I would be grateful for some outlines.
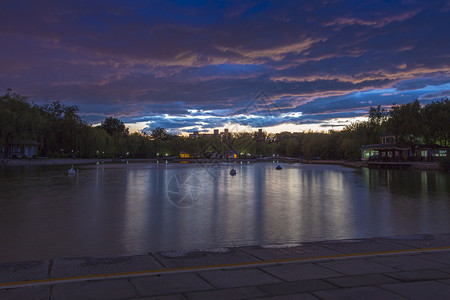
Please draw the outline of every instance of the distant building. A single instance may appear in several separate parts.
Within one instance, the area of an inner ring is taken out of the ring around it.
[[[191,158],[191,156],[188,152],[182,151],[180,151],[180,158]]]
[[[9,158],[30,158],[34,157],[38,155],[39,145],[40,145],[37,141],[27,140],[15,140],[6,145],[0,147],[0,157]]]
[[[230,134],[228,128],[225,128],[223,132],[222,132],[219,134],[223,137],[226,137]]]
[[[232,136],[231,135],[229,132],[228,128],[225,128],[223,132],[220,132],[220,134],[221,140],[227,139]]]
[[[216,135],[209,133],[205,133],[207,134],[201,134],[202,137],[213,137]]]
[[[410,147],[401,147],[395,143],[396,139],[394,135],[388,134],[382,134],[381,139],[382,144],[377,144],[363,145],[360,147],[361,153],[361,160],[382,160],[386,161],[391,160],[404,160],[408,159]]]
[[[219,129],[215,129],[214,128],[213,133],[206,133],[200,134],[199,131],[195,131],[189,135],[190,138],[205,137],[225,137],[230,135],[229,131],[226,127],[224,130],[224,132],[219,132]]]
[[[396,139],[395,135],[383,133],[381,136],[382,144],[392,144],[396,143]]]
[[[416,147],[416,157],[421,161],[438,161],[445,160],[448,156],[450,152],[450,148],[449,147],[445,147],[435,144],[425,144]]]
[[[189,134],[189,137],[194,138],[199,137],[199,131],[195,131],[191,134]]]
[[[253,134],[253,136],[256,140],[260,142],[265,140],[266,136],[264,132],[263,133],[263,129],[258,129],[258,131]]]
[[[396,137],[391,134],[383,134],[381,137],[381,144],[363,145],[360,147],[361,153],[361,160],[397,161],[415,160],[416,161],[437,161],[446,159],[450,150],[450,148],[434,144],[418,145],[413,149],[407,146],[396,143]]]
[[[239,156],[239,152],[235,150],[230,150],[226,152],[224,156],[224,158],[238,158]]]

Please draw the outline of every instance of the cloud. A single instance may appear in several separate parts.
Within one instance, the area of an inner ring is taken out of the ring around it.
[[[347,26],[366,26],[370,27],[379,28],[383,27],[393,22],[401,22],[406,20],[416,15],[421,9],[416,9],[411,11],[395,14],[388,16],[381,17],[369,19],[363,19],[355,17],[339,17],[334,20],[330,22],[325,24],[325,26],[333,27],[334,30],[339,30]]]
[[[426,101],[448,95],[450,78],[449,35],[448,20],[450,16],[447,1],[417,2],[283,1],[247,1],[243,2],[197,1],[173,1],[169,7],[166,1],[147,2],[114,0],[106,2],[17,0],[0,3],[0,89],[10,88],[39,104],[60,99],[64,102],[79,105],[82,116],[90,122],[98,122],[107,116],[114,116],[132,123],[147,120],[168,128],[210,128],[233,122],[247,126],[277,126],[284,123],[326,122],[327,118],[361,116],[370,106],[403,103],[418,98]],[[274,118],[273,109],[249,106],[263,90],[275,104],[277,113],[284,117]],[[247,119],[243,114],[255,115]]]
[[[236,53],[245,58],[249,61],[258,61],[262,62],[268,58],[275,61],[279,61],[285,58],[289,54],[299,54],[311,48],[315,44],[324,40],[325,39],[314,39],[308,37],[301,41],[290,44],[267,48],[261,49],[247,49],[239,47],[240,48],[227,48],[223,47],[219,48],[221,51],[226,52]]]

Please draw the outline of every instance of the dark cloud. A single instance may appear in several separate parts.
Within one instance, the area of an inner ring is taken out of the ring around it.
[[[420,98],[422,100],[429,100],[442,99],[446,99],[450,98],[450,86],[449,84],[448,89],[440,91],[434,92],[429,93],[421,95]]]
[[[0,10],[0,89],[12,88],[16,92],[29,96],[34,102],[41,103],[60,99],[67,103],[79,105],[81,114],[88,122],[99,122],[106,116],[112,115],[131,123],[148,121],[170,129],[222,127],[229,122],[255,127],[272,126],[286,123],[305,124],[363,115],[370,106],[409,102],[415,98],[430,100],[448,95],[450,68],[449,10],[447,1],[389,1],[164,1],[49,1],[14,0],[1,2]],[[275,104],[277,109],[254,105],[254,101],[263,90]],[[254,114],[255,118],[244,118],[242,114]],[[212,117],[208,119],[199,118],[200,113]]]

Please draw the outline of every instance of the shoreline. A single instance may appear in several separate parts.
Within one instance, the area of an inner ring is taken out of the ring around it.
[[[77,165],[103,163],[155,163],[158,161],[168,161],[174,163],[203,163],[226,162],[238,162],[242,161],[257,162],[263,162],[276,161],[281,163],[306,164],[321,164],[340,165],[348,167],[356,168],[371,167],[371,163],[367,161],[326,160],[309,160],[296,158],[284,157],[251,158],[229,159],[187,159],[175,158],[161,159],[156,159],[152,158],[144,159],[87,159],[53,158],[16,159],[4,159],[0,160],[0,166],[25,166],[48,165]],[[372,165],[378,168],[384,167],[414,170],[435,171],[447,171],[441,167],[439,162],[408,162],[406,163],[380,163]]]
[[[376,162],[372,163],[367,161],[351,161],[329,160],[304,160],[303,163],[316,164],[330,164],[341,165],[356,168],[368,167],[372,167],[380,169],[386,169],[384,168],[393,169],[401,169],[429,171],[441,171],[445,172],[446,170],[442,168],[439,162]]]

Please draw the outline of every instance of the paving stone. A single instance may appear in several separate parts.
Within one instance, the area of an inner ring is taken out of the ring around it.
[[[155,253],[152,254],[168,268],[190,267],[219,265],[239,263],[248,262],[261,261],[261,260],[247,253],[242,252],[236,248],[218,248],[220,249],[184,251],[179,251]]]
[[[67,283],[57,284],[52,288],[50,300],[68,299],[66,300],[75,299],[119,299],[137,297],[137,296],[129,282],[124,279],[116,279],[112,280],[90,281],[83,282]]]
[[[312,294],[323,300],[344,299],[353,300],[362,300],[360,299],[368,300],[375,299],[373,300],[387,299],[391,300],[402,299],[406,299],[406,298],[396,295],[388,291],[379,288],[374,286],[367,287],[360,287],[340,289],[330,290],[326,291],[314,292]]]
[[[365,274],[367,275],[347,276],[335,278],[329,278],[325,280],[329,282],[340,287],[346,288],[353,287],[363,286],[376,285],[390,283],[394,283],[399,282],[392,278],[385,276],[381,274]]]
[[[254,287],[242,287],[240,288],[234,288],[218,290],[199,292],[193,293],[189,293],[186,295],[189,300],[201,300],[203,299],[208,300],[212,299],[216,300],[225,299],[229,300],[242,299],[246,299],[254,297],[260,297],[268,295],[258,289]]]
[[[300,294],[280,295],[268,297],[259,298],[257,299],[272,300],[316,300],[320,299],[310,294],[305,293],[301,293],[302,294]]]
[[[211,285],[194,273],[182,273],[180,274],[171,274],[159,275],[144,277],[139,277],[131,279],[131,282],[138,291],[140,295],[144,296],[161,295],[204,290],[213,289]]]
[[[388,257],[388,256],[369,259],[369,261],[388,266],[401,270],[405,271],[420,270],[432,269],[443,268],[447,265],[428,260],[424,260],[416,256],[404,255],[405,256]]]
[[[86,275],[103,274],[120,273],[125,272],[142,271],[163,269],[162,265],[158,263],[154,257],[150,255],[137,255],[133,256],[102,257],[89,257],[79,258],[57,259],[54,260],[50,276],[52,278],[56,278],[76,276]]]
[[[397,236],[385,238],[380,238],[383,240],[390,241],[407,246],[418,248],[428,248],[441,247],[450,246],[450,234],[440,234],[436,235],[424,234],[419,234],[417,235]]]
[[[309,292],[314,291],[318,291],[331,289],[335,289],[337,287],[323,280],[319,280],[307,280],[295,282],[283,283],[278,284],[270,285],[259,286],[260,289],[271,295],[275,295],[292,294]]]
[[[51,286],[38,286],[36,287],[26,287],[10,289],[6,289],[0,290],[0,299],[5,300],[29,299],[38,300],[48,300],[49,298]]]
[[[307,263],[293,263],[289,264],[285,264],[278,266],[263,268],[263,270],[280,278],[287,281],[294,281],[325,278],[332,277],[337,277],[342,276],[342,274],[322,267],[315,264]]]
[[[398,294],[406,297],[410,299],[431,299],[435,300],[439,299],[443,299],[447,300],[450,296],[450,286],[436,281],[418,281],[420,282],[401,283],[381,285],[382,288],[389,290]]]
[[[174,294],[172,295],[154,296],[143,297],[133,298],[129,298],[123,300],[184,300],[188,299],[181,294]]]
[[[342,254],[342,252],[322,247],[314,243],[301,243],[303,244],[289,246],[287,245],[260,246],[254,246],[242,247],[238,248],[245,252],[249,253],[263,260],[291,259],[295,258],[316,257],[334,255]]]
[[[402,272],[386,273],[385,275],[399,280],[402,281],[411,281],[432,280],[450,278],[450,274],[441,271],[435,270],[418,270],[416,271],[406,271]]]
[[[439,282],[444,283],[448,285],[450,285],[450,279],[445,279],[443,280],[439,280]]]
[[[219,288],[223,288],[238,287],[255,285],[268,284],[282,282],[282,281],[261,271],[257,269],[242,269],[238,270],[217,270],[201,272],[198,274],[210,283],[215,287]]]
[[[427,252],[429,253],[415,255],[415,257],[436,262],[441,263],[448,265],[450,265],[450,251],[446,252],[433,252],[435,253]]]
[[[151,297],[141,298],[137,298],[137,300],[146,300],[144,299],[153,300],[184,300],[188,299],[181,294],[176,294],[178,295],[173,295],[159,296]]]
[[[49,266],[49,261],[30,261],[26,262],[0,263],[0,283],[14,282],[23,281],[35,280],[40,279],[46,279],[47,277]]]
[[[414,247],[399,244],[386,239],[352,239],[348,240],[343,240],[331,241],[317,242],[318,245],[334,250],[346,253],[358,253],[379,252],[397,250],[414,249]]]
[[[363,259],[348,259],[346,260],[342,260],[330,262],[318,263],[317,265],[324,267],[343,273],[347,275],[356,275],[376,273],[382,273],[398,271],[398,270],[391,267],[379,264]]]

